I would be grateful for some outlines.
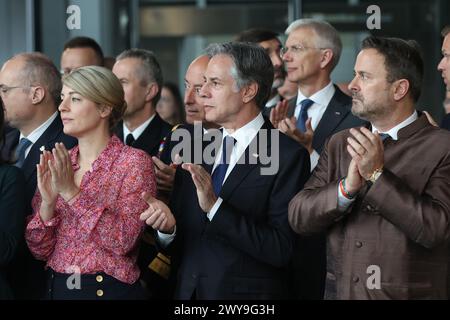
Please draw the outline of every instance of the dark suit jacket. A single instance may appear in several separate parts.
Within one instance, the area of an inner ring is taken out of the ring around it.
[[[25,209],[26,215],[32,214],[31,201],[35,193],[37,185],[36,166],[39,162],[41,146],[45,146],[45,150],[52,150],[56,142],[62,142],[67,149],[71,149],[78,142],[75,138],[65,135],[63,131],[63,126],[59,114],[56,118],[31,148],[23,164],[22,168],[25,178],[25,186],[24,190],[25,198]],[[15,296],[20,299],[40,299],[44,293],[45,287],[45,279],[44,264],[40,261],[34,259],[28,249],[24,240],[18,249],[17,259],[11,264],[14,266],[11,271],[12,282],[14,285]],[[20,138],[20,133],[16,128],[7,134],[5,144],[1,152],[6,158],[13,159],[15,150]]]
[[[254,152],[247,149],[243,156],[254,159],[256,163],[236,164],[223,186],[220,195],[223,201],[211,222],[200,208],[195,187],[189,173],[178,167],[171,206],[177,220],[177,234],[173,244],[175,252],[174,261],[179,267],[175,298],[180,299],[189,299],[195,294],[196,299],[274,299],[285,298],[287,293],[287,282],[285,270],[292,253],[293,233],[288,224],[287,217],[287,204],[294,194],[301,189],[309,174],[309,156],[305,149],[283,134],[279,134],[279,141],[272,141],[269,134],[268,143],[258,149],[259,154],[266,154],[273,144],[278,145],[279,167],[276,173],[272,175],[261,174],[260,157],[253,156]],[[262,129],[274,129],[267,120]],[[212,165],[202,164],[207,171],[211,173]],[[261,129],[255,139],[260,139],[262,135]]]
[[[335,93],[325,111],[317,127],[314,132],[313,147],[319,154],[322,152],[325,141],[334,134],[342,130],[354,127],[366,125],[365,121],[358,118],[351,113],[352,99],[341,91],[335,84]],[[296,106],[297,96],[289,101],[288,106],[288,117],[294,116]]]
[[[154,118],[143,132],[136,141],[132,144],[132,147],[143,150],[151,156],[157,156],[161,142],[171,132],[172,126],[166,122],[156,113]],[[122,142],[124,141],[123,132],[123,122],[121,121],[118,125],[115,131],[116,135],[120,138]],[[170,163],[169,159],[162,159],[162,161],[166,163]]]
[[[7,165],[0,165],[0,300],[9,299],[13,299],[13,293],[11,289],[12,283],[9,283],[6,272],[14,258],[19,245],[23,241],[25,218],[25,199],[23,191],[25,187],[25,183],[23,174],[19,168]]]
[[[351,157],[346,149],[347,137],[351,136],[347,129],[333,136],[327,144],[316,168],[304,189],[290,202],[289,213],[290,224],[298,233],[307,234],[327,231],[329,250],[329,275],[327,283],[327,297],[341,299],[448,299],[448,293],[450,218],[450,133],[430,124],[424,114],[419,119],[399,131],[397,141],[386,140],[384,144],[384,171],[375,183],[361,191],[352,206],[344,213],[337,210],[338,183],[347,173]],[[380,289],[369,289],[365,283],[374,272],[369,270],[369,266],[378,266],[380,270]]]
[[[301,237],[296,239],[296,252],[293,257],[291,276],[291,298],[313,300],[322,299],[325,287],[326,265],[326,240],[325,235],[315,235],[308,237]],[[366,125],[366,122],[354,116],[351,112],[352,98],[343,93],[335,84],[335,92],[320,121],[314,132],[313,145],[314,150],[321,154],[325,141],[334,134],[342,130],[354,127]],[[294,116],[297,98],[297,96],[289,101],[288,114],[289,117]]]
[[[450,130],[450,114],[446,114],[448,115],[445,115],[442,121],[441,127],[444,129],[449,130]]]

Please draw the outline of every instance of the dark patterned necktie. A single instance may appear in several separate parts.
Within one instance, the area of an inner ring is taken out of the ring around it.
[[[25,152],[28,147],[32,144],[32,142],[26,138],[22,138],[19,143],[16,149],[15,154],[15,159],[17,159],[17,161],[15,164],[16,167],[22,168],[22,166],[25,160]]]

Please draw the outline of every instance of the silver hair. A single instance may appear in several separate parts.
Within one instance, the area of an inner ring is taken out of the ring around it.
[[[288,27],[285,32],[286,35],[288,35],[292,32],[298,29],[303,28],[310,28],[316,34],[315,41],[315,45],[319,48],[326,48],[332,50],[333,54],[331,69],[332,70],[335,68],[339,61],[342,50],[342,42],[338,32],[331,24],[323,20],[311,19],[299,19],[292,22]]]

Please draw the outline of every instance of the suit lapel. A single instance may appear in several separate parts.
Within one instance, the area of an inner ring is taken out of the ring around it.
[[[333,133],[336,128],[347,115],[351,111],[344,107],[348,102],[344,93],[341,92],[339,88],[335,86],[336,91],[332,98],[323,115],[314,133],[313,144],[313,148],[318,151],[320,151],[326,140]]]
[[[58,115],[51,124],[44,132],[38,140],[34,143],[29,152],[26,158],[22,167],[25,177],[28,180],[36,174],[36,164],[39,163],[40,153],[41,153],[40,149],[43,145],[47,151],[51,151],[55,143],[60,141],[56,141],[57,137],[62,133],[63,127],[60,116]]]
[[[150,123],[133,145],[133,147],[148,150],[152,150],[156,147],[158,147],[161,142],[161,132],[162,120],[156,112],[154,119]]]
[[[250,154],[250,145],[256,143],[258,152],[261,153],[260,147],[267,148],[267,150],[270,150],[271,144],[271,137],[269,133],[267,136],[267,145],[260,146],[259,142],[262,130],[270,130],[271,126],[269,122],[266,121],[255,137],[242,155],[238,162],[230,173],[225,182],[221,190],[220,195],[222,199],[226,200],[230,197],[232,193],[241,183],[249,174],[253,170],[258,169],[261,165],[258,155]],[[266,154],[269,153],[265,150]],[[250,158],[253,161],[249,161]]]

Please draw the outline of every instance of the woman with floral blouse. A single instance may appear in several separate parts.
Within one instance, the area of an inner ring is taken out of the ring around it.
[[[139,214],[147,208],[147,203],[140,198],[143,192],[157,193],[152,161],[145,152],[126,146],[112,133],[115,125],[122,117],[126,107],[122,85],[112,72],[102,67],[89,66],[76,69],[63,79],[62,100],[59,109],[64,126],[64,133],[78,138],[78,146],[68,151],[63,144],[57,144],[52,151],[43,151],[37,169],[38,189],[32,203],[34,214],[28,222],[25,235],[28,246],[36,258],[47,261],[48,272],[48,299],[144,299],[144,293],[138,281],[140,273],[136,261],[138,250],[138,241],[145,224],[139,220]]]

